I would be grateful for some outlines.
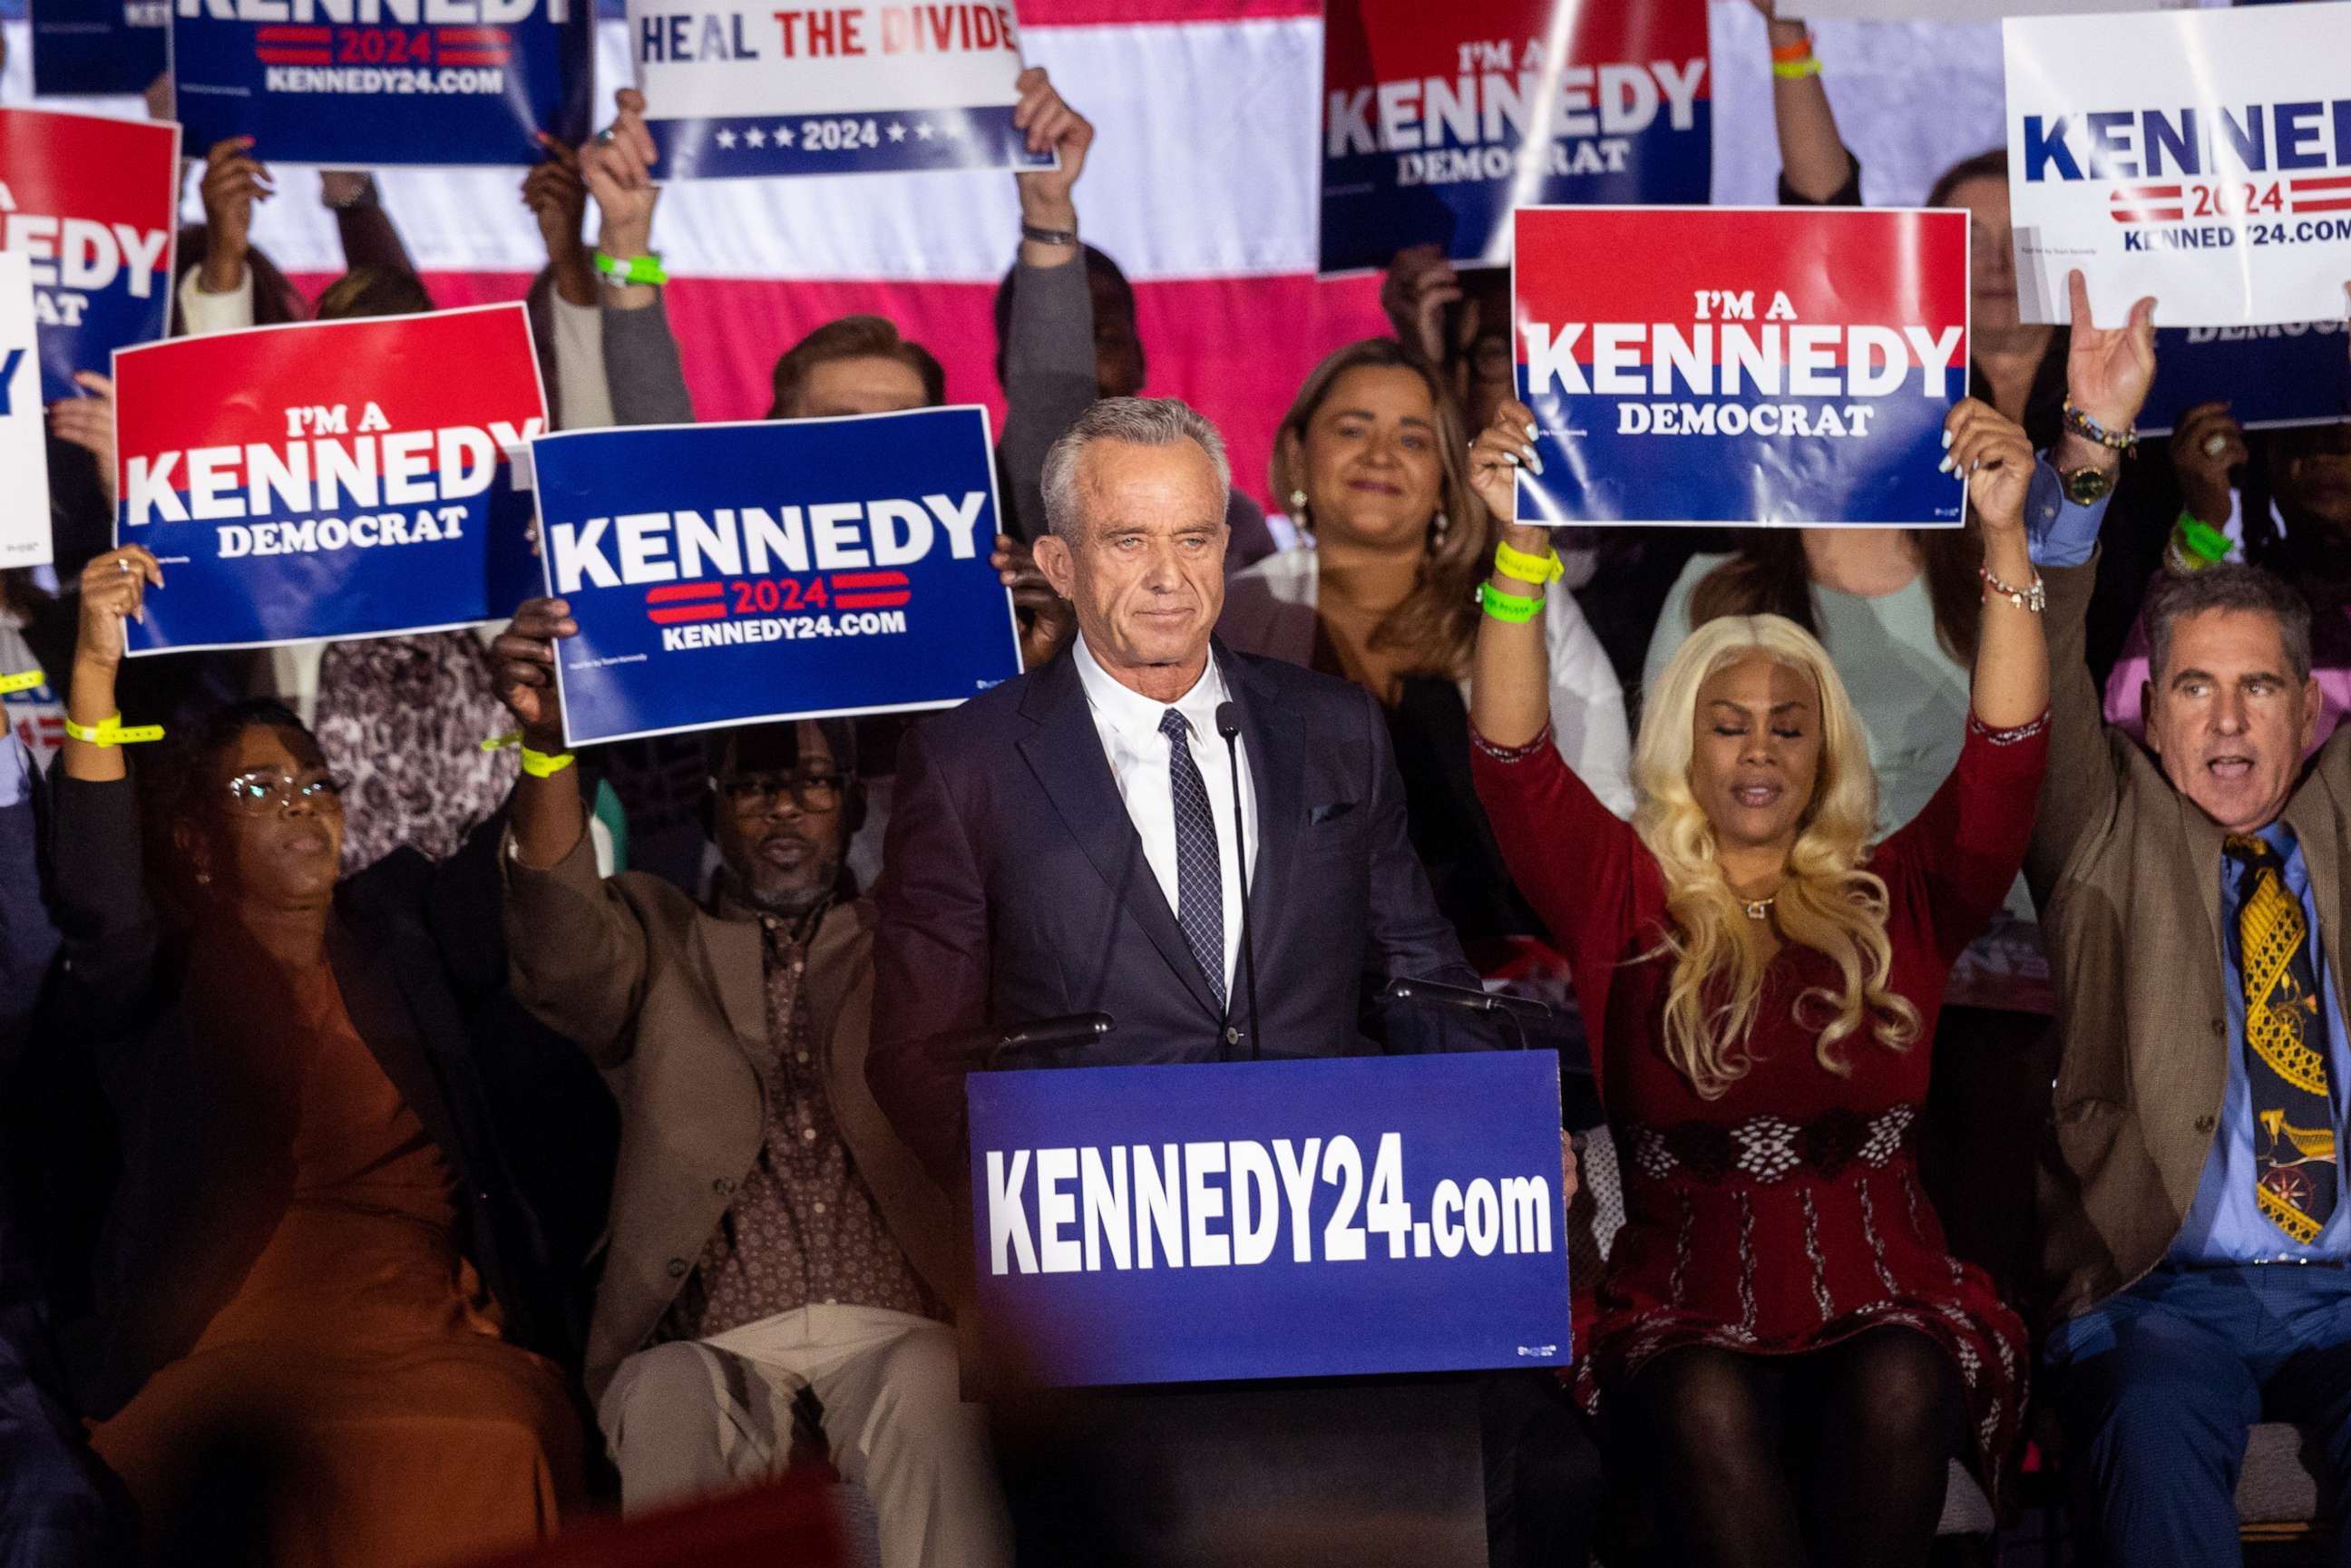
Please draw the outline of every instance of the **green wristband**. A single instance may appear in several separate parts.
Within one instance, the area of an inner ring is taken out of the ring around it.
[[[1522,624],[1530,621],[1544,608],[1545,597],[1539,593],[1531,597],[1508,593],[1489,582],[1481,585],[1480,596],[1484,613],[1499,622],[1510,624]]]
[[[624,262],[611,256],[599,249],[593,256],[593,266],[617,285],[665,285],[669,279],[659,256],[649,253],[633,257]]]
[[[2176,524],[2176,536],[2185,550],[2209,563],[2217,564],[2226,560],[2231,548],[2230,540],[2224,533],[2204,523],[2184,509]]]

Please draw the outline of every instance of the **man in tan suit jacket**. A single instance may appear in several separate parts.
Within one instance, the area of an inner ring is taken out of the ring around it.
[[[494,649],[501,694],[524,725],[525,770],[515,795],[507,914],[514,991],[536,1015],[587,1049],[611,1079],[623,1119],[604,1268],[590,1330],[586,1376],[632,1511],[778,1472],[791,1458],[796,1416],[814,1415],[840,1469],[874,1499],[885,1568],[990,1568],[1009,1563],[1009,1533],[978,1407],[960,1401],[956,1339],[944,1318],[957,1274],[950,1207],[865,1088],[873,913],[842,888],[841,856],[862,810],[852,729],[845,722],[778,724],[727,733],[713,777],[715,837],[724,862],[707,908],[662,880],[635,873],[598,880],[577,777],[562,752],[552,674],[553,642],[574,632],[561,601],[528,602]]]
[[[2264,1417],[2312,1424],[2334,1464],[2338,1509],[2351,1505],[2351,1218],[2335,1155],[2351,1065],[2344,1022],[2344,934],[2351,925],[2351,728],[2304,765],[2321,697],[2310,666],[2310,612],[2297,592],[2257,568],[2179,560],[2152,589],[2144,613],[2151,645],[2145,749],[2103,722],[2082,647],[2095,565],[2046,566],[2053,681],[2051,755],[2027,873],[2041,905],[2066,1033],[2040,1190],[2044,1255],[2059,1320],[2046,1349],[2070,1448],[2085,1474],[2109,1562],[2219,1564],[2240,1560],[2233,1493],[2251,1425]]]

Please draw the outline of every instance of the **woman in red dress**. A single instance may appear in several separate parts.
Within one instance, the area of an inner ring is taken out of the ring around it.
[[[1969,1452],[1989,1478],[2014,1432],[2027,1366],[2024,1330],[1981,1273],[1952,1259],[1916,1174],[1915,1142],[1947,968],[2002,901],[2023,855],[2043,768],[2048,662],[2021,517],[2035,455],[2017,425],[1972,400],[1949,416],[1949,448],[1984,529],[1986,588],[1968,737],[1954,771],[1916,821],[1872,849],[1876,791],[1860,725],[1827,653],[1810,634],[1776,615],[1715,620],[1690,636],[1649,695],[1635,754],[1635,819],[1620,822],[1549,745],[1541,619],[1522,613],[1539,587],[1545,531],[1513,525],[1491,583],[1472,677],[1478,789],[1516,881],[1569,956],[1625,1180],[1627,1221],[1613,1249],[1578,1372],[1586,1399],[1604,1397],[1638,1449],[1676,1563],[1913,1563],[1928,1559],[1952,1454]],[[1511,402],[1472,446],[1472,476],[1496,517],[1512,517],[1517,469],[1539,464],[1529,411]]]

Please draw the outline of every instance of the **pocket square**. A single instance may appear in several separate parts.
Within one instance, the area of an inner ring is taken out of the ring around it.
[[[1323,804],[1313,805],[1309,808],[1310,825],[1320,825],[1339,820],[1354,810],[1356,803],[1349,800]]]

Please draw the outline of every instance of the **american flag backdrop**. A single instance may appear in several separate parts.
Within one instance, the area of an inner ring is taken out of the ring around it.
[[[1217,420],[1229,439],[1238,483],[1264,499],[1271,430],[1305,372],[1323,352],[1354,338],[1385,331],[1374,278],[1314,278],[1322,24],[1319,0],[1025,0],[1019,6],[1027,51],[1100,132],[1077,196],[1086,236],[1118,258],[1136,285],[1151,392],[1186,397]],[[939,355],[952,401],[996,403],[991,292],[1017,246],[1017,205],[1009,174],[958,173],[676,184],[664,194],[654,237],[674,278],[668,298],[700,418],[755,418],[767,409],[774,359],[809,328],[852,310],[886,314]],[[1873,203],[1916,201],[1942,165],[2001,141],[2001,59],[1996,26],[1824,23],[1817,29],[1832,95]],[[380,177],[385,203],[441,305],[517,298],[545,258],[518,193],[523,172],[390,171]],[[1746,0],[1714,0],[1712,16],[1717,200],[1768,203],[1777,170],[1761,22]],[[256,221],[255,240],[313,295],[342,267],[335,230],[311,176],[289,170]],[[10,47],[0,101],[32,103],[23,0],[0,0]],[[598,99],[630,79],[623,24],[609,16],[601,27]],[[68,99],[57,106],[139,115],[135,99]],[[190,180],[186,212],[200,215]]]

